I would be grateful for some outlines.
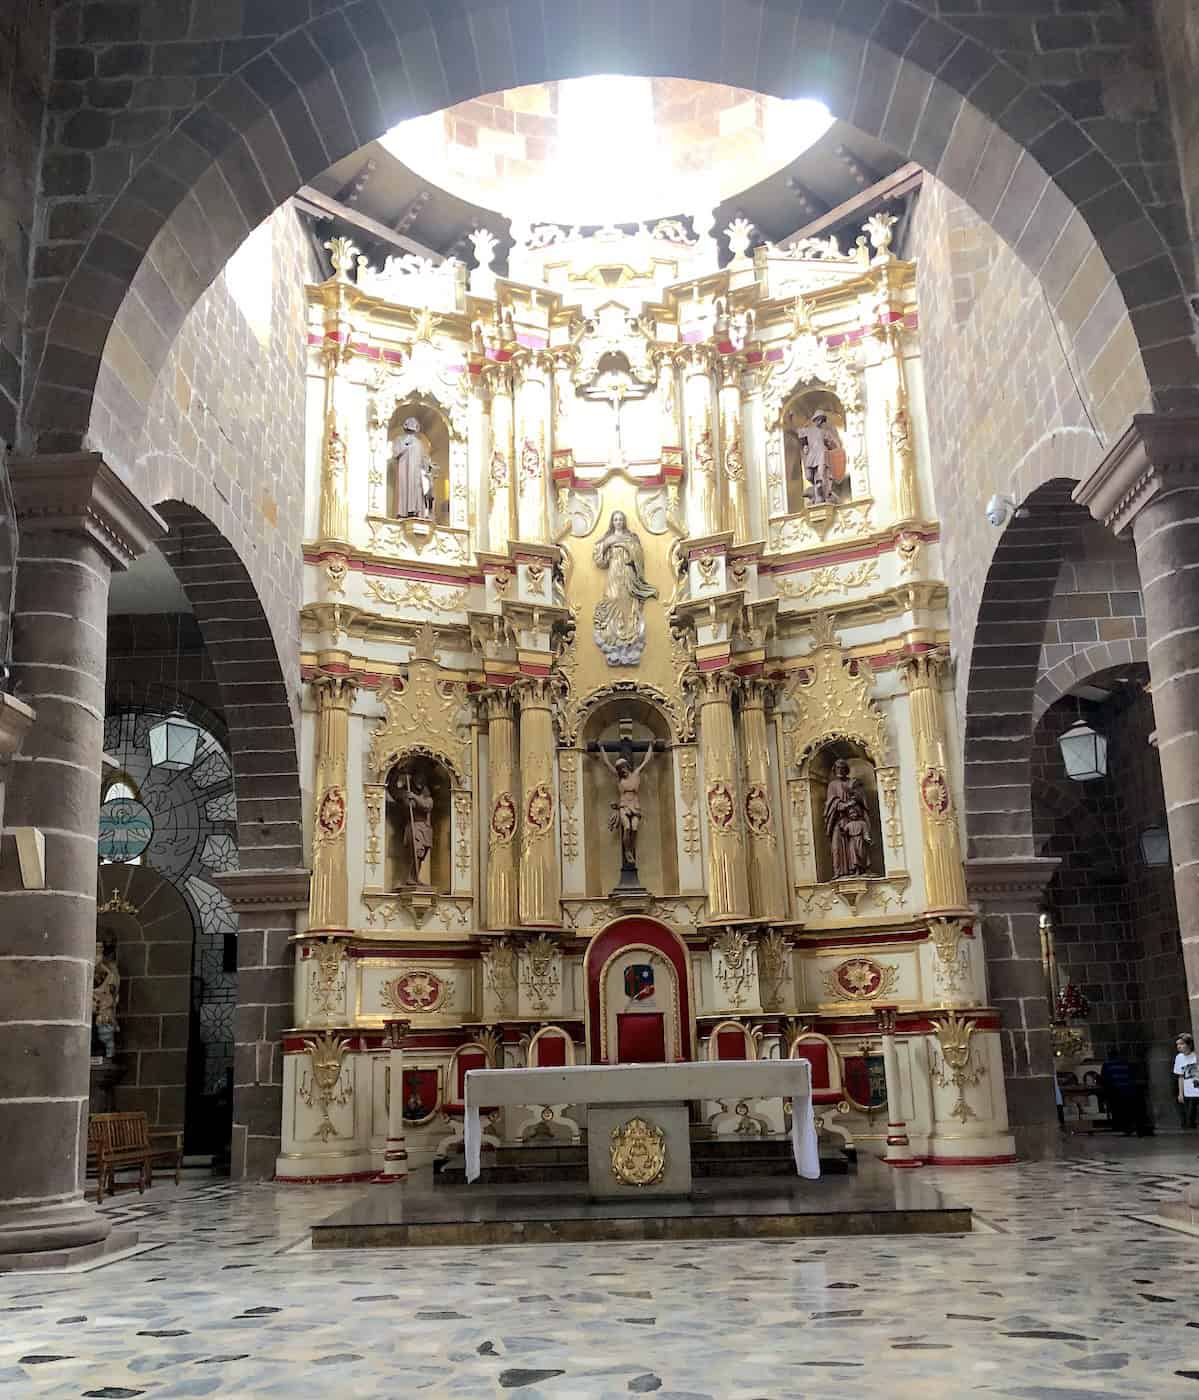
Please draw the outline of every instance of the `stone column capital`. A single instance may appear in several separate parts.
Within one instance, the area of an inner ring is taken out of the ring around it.
[[[983,908],[1000,907],[1006,912],[1018,912],[1019,905],[1032,909],[1039,905],[1045,888],[1061,863],[1059,859],[1047,857],[1017,857],[1013,858],[975,858],[964,862],[969,897]]]
[[[298,910],[307,908],[309,901],[310,873],[305,869],[245,869],[212,876],[212,882],[225,894],[236,912],[256,910]]]
[[[157,512],[143,503],[128,484],[109,467],[98,452],[10,457],[8,467],[20,526],[23,530],[64,532],[83,535],[104,551],[115,569],[125,569],[146,550],[151,542],[167,533],[167,526]]]
[[[1121,437],[1113,444],[1098,467],[1074,489],[1073,499],[1088,509],[1092,515],[1119,536],[1128,530],[1140,512],[1166,489],[1181,487],[1199,488],[1199,416],[1170,416],[1159,414],[1137,414]]]

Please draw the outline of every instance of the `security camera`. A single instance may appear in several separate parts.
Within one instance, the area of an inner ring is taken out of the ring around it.
[[[991,497],[986,507],[986,515],[989,522],[994,528],[1001,528],[1005,525],[1015,512],[1015,502],[1010,496],[996,494]]]

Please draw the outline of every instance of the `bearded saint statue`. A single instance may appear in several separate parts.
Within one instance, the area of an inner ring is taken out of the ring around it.
[[[595,544],[594,557],[596,565],[608,572],[603,598],[596,604],[593,621],[593,634],[597,645],[611,666],[631,666],[639,663],[646,644],[644,601],[658,596],[658,590],[646,580],[643,549],[639,536],[629,529],[625,512],[613,511],[606,534]]]
[[[849,878],[866,874],[870,871],[870,847],[872,840],[865,789],[860,779],[851,775],[850,767],[846,759],[838,759],[834,764],[832,777],[828,784],[824,811],[825,827],[830,843],[834,879]]]

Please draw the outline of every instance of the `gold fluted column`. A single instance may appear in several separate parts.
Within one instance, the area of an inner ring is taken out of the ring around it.
[[[351,677],[320,673],[312,681],[318,707],[316,798],[314,810],[312,852],[313,869],[310,893],[309,931],[346,931],[348,924],[348,879],[346,841],[347,798],[346,781],[349,717],[357,684]]]
[[[552,717],[552,691],[547,679],[526,679],[517,683],[520,707],[521,847],[518,883],[520,924],[561,926],[561,876],[555,814],[556,808],[552,767],[556,750]]]
[[[721,451],[725,496],[724,525],[733,531],[734,543],[744,543],[752,538],[748,484],[741,409],[741,362],[735,354],[721,360],[719,398]]]
[[[926,898],[929,910],[963,911],[968,907],[958,820],[948,774],[940,683],[947,659],[944,650],[932,649],[901,658],[900,669],[909,695],[910,721],[915,747]]]
[[[486,373],[491,392],[490,409],[490,427],[491,449],[487,475],[488,548],[495,553],[504,553],[513,535],[513,396],[512,371],[508,364],[488,364]]]
[[[716,532],[719,527],[715,453],[712,418],[711,352],[709,346],[696,344],[685,347],[677,356],[682,375],[682,391],[687,442],[689,485],[688,521],[691,535],[701,537]]]
[[[488,821],[486,892],[485,908],[488,928],[510,929],[518,923],[517,861],[519,831],[518,808],[519,794],[515,788],[515,719],[512,699],[507,691],[497,689],[488,693],[482,703],[487,724],[490,807]]]
[[[698,695],[700,735],[704,770],[704,802],[708,826],[708,920],[748,917],[750,910],[742,820],[738,795],[737,772],[738,760],[731,701],[736,679],[728,671],[703,674]]]
[[[773,808],[768,735],[765,707],[771,688],[767,682],[751,679],[743,684],[741,714],[741,732],[746,780],[744,811],[749,855],[748,868],[751,912],[756,917],[776,919],[785,917],[786,907],[778,837],[778,820]]]
[[[321,541],[346,542],[348,538],[348,484],[346,427],[342,399],[341,371],[351,354],[351,333],[350,310],[354,289],[347,272],[358,249],[348,240],[337,238],[326,245],[331,250],[334,274],[320,289],[324,307],[325,420],[322,450],[318,529]]]
[[[528,351],[516,362],[515,451],[517,537],[524,542],[550,543],[547,488],[548,478],[548,423],[550,407],[550,375],[551,358],[546,352]]]

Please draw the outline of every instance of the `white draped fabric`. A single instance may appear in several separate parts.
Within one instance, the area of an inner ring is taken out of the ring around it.
[[[688,1062],[656,1065],[582,1066],[467,1071],[465,1078],[464,1138],[467,1181],[475,1181],[480,1173],[481,1135],[479,1109],[532,1104],[627,1104],[631,1110],[645,1103],[790,1099],[792,1106],[792,1145],[797,1174],[806,1179],[819,1179],[820,1167],[812,1101],[810,1065],[803,1059],[788,1060]]]

